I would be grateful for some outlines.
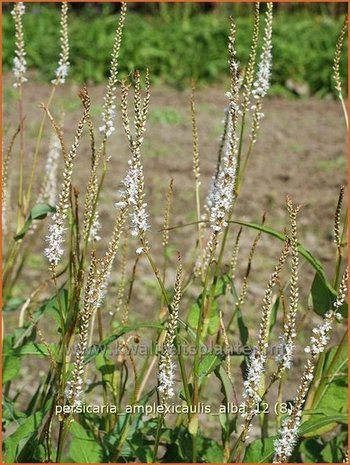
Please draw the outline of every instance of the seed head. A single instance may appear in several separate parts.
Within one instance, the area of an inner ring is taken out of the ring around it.
[[[336,46],[333,64],[333,78],[335,82],[335,88],[341,98],[342,92],[342,84],[340,74],[340,65],[341,53],[348,25],[348,18],[346,14],[344,22],[339,35]]]

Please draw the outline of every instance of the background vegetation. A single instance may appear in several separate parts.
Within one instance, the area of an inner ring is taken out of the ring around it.
[[[143,70],[147,65],[152,71],[152,79],[181,88],[188,87],[191,78],[196,78],[203,85],[219,81],[225,77],[227,72],[227,51],[228,13],[236,16],[238,57],[243,63],[248,59],[252,26],[251,11],[253,5],[232,5],[224,4],[214,7],[210,4],[148,4],[142,5],[132,5],[128,16],[120,62],[120,74],[125,75],[136,68]],[[276,10],[274,24],[274,61],[272,73],[272,90],[270,95],[315,95],[321,97],[334,93],[330,73],[336,40],[342,23],[345,4],[331,5],[321,3],[314,5],[279,4]],[[72,64],[70,78],[80,83],[84,81],[95,83],[103,82],[108,74],[109,59],[117,18],[111,12],[119,10],[119,4],[98,4],[71,5],[69,24]],[[50,81],[59,51],[59,35],[57,5],[35,4],[28,5],[24,21],[28,66],[36,69],[36,76],[39,81]],[[11,17],[9,5],[5,5],[3,19],[3,66],[5,71],[11,69],[14,50],[14,23]],[[347,66],[347,50],[345,41],[340,70],[345,77]]]

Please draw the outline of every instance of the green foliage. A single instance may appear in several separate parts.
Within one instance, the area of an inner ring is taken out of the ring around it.
[[[20,369],[20,360],[17,354],[14,354],[13,346],[14,336],[5,336],[3,343],[3,348],[2,357],[3,355],[2,364],[2,380],[4,384],[10,381],[15,378],[18,374]]]
[[[97,463],[103,461],[103,450],[94,437],[85,430],[79,423],[75,421],[72,424],[69,429],[72,436],[72,440],[70,444],[69,456],[72,462],[89,463]]]
[[[4,463],[24,462],[28,461],[33,462],[42,462],[42,447],[37,440],[38,433],[42,425],[43,420],[50,404],[49,402],[44,408],[36,412],[35,414],[25,417],[18,416],[15,421],[16,425],[15,431],[8,437],[4,446],[4,453],[3,457]]]
[[[167,451],[162,461],[170,463],[182,462],[191,463],[192,459],[191,455],[192,451],[190,446],[191,442],[191,437],[186,429],[182,427],[178,427],[172,430],[168,430],[168,436],[169,438],[166,442]],[[206,437],[202,435],[198,435],[198,445],[201,461],[205,463],[222,463],[223,459],[222,449],[218,443],[214,440]]]
[[[15,240],[19,240],[23,238],[26,233],[34,220],[41,220],[45,218],[50,213],[54,213],[56,208],[44,203],[43,204],[39,204],[34,206],[31,210],[27,218],[23,227],[22,228],[15,237]]]
[[[120,75],[125,76],[136,68],[141,69],[149,68],[152,72],[152,79],[178,87],[187,87],[193,77],[200,83],[207,84],[224,78],[227,74],[227,48],[228,16],[231,11],[206,13],[186,10],[186,6],[168,5],[151,15],[128,12],[120,60]],[[296,14],[277,12],[274,20],[272,90],[273,95],[292,95],[294,91],[286,88],[286,81],[291,79],[295,86],[307,84],[311,93],[320,96],[334,92],[331,71],[335,45],[343,18],[333,19],[326,15]],[[85,81],[99,83],[104,81],[108,74],[113,38],[118,16],[106,6],[98,15],[87,8],[78,13],[70,11],[69,21],[71,56],[71,79],[81,83]],[[52,80],[59,54],[59,11],[52,5],[35,4],[26,6],[28,13],[24,17],[25,34],[28,65],[38,70],[38,79],[48,81]],[[249,56],[252,18],[239,15],[236,19],[238,56],[242,65],[246,63]],[[4,70],[11,70],[14,50],[14,27],[11,15],[6,11],[3,16],[3,58]],[[345,41],[341,64],[341,71],[345,86],[347,63],[347,45]]]
[[[273,442],[277,437],[270,437],[263,439],[258,439],[254,441],[250,444],[247,447],[243,462],[246,463],[267,463],[272,461],[274,451]]]
[[[313,307],[316,313],[323,315],[330,309],[331,309],[336,299],[335,293],[330,290],[317,272],[312,285],[311,291],[311,295],[313,303]],[[340,312],[344,318],[347,316],[347,305],[345,302],[340,309]]]
[[[205,322],[207,325],[209,334],[214,334],[217,332],[220,325],[216,302],[213,302],[211,307],[209,316]],[[200,303],[198,302],[192,305],[189,312],[188,317],[188,324],[193,328],[197,327],[200,314]]]

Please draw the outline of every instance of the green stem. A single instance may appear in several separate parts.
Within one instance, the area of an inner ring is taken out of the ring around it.
[[[24,138],[23,115],[23,89],[21,84],[19,87],[19,99],[18,103],[19,109],[20,131],[20,143],[19,176],[18,199],[17,223],[16,230],[18,230],[22,226],[21,221],[25,216],[23,210],[22,211],[24,201],[23,196],[23,176],[24,142]]]
[[[61,458],[63,450],[65,440],[67,432],[66,423],[66,419],[64,419],[60,424],[59,431],[58,442],[56,459],[56,463],[61,463]]]
[[[193,463],[197,463],[197,434],[193,435],[192,436],[192,452],[193,450],[192,461]]]
[[[196,201],[197,218],[198,222],[198,242],[200,253],[201,261],[202,266],[204,257],[203,252],[202,228],[201,217],[200,194],[200,184],[197,178],[196,181],[195,189]],[[203,273],[204,271],[201,265],[201,270],[202,280],[203,278]]]
[[[179,338],[177,333],[176,336],[175,343],[178,356],[179,364],[180,368],[181,376],[183,384],[186,401],[187,405],[190,406],[191,404],[191,397],[188,384],[188,380],[186,371],[183,357],[181,351],[181,346],[179,342]]]
[[[154,448],[153,453],[152,463],[155,463],[159,446],[161,435],[161,431],[164,420],[164,414],[160,414],[158,418],[157,430],[156,432]]]
[[[42,138],[44,126],[47,114],[48,113],[44,112],[39,129],[38,136],[37,136],[35,149],[32,166],[28,187],[26,195],[26,205],[29,207],[32,191],[32,186],[37,165],[40,146]],[[53,99],[57,85],[54,85],[52,89],[47,103],[45,108],[49,108]]]

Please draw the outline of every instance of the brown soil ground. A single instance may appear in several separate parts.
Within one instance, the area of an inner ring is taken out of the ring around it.
[[[323,264],[331,280],[334,273],[335,248],[332,235],[334,214],[339,188],[347,180],[346,143],[346,131],[340,104],[330,100],[303,99],[299,100],[268,99],[263,107],[265,115],[233,217],[259,223],[264,211],[267,215],[266,224],[282,232],[288,224],[285,202],[288,193],[296,203],[303,205],[299,221],[299,239]],[[189,107],[189,92],[181,92],[165,87],[153,88],[149,117],[142,155],[144,164],[146,191],[152,226],[148,240],[161,267],[161,229],[165,194],[170,177],[174,177],[174,203],[171,225],[183,224],[196,220],[192,160],[191,121]],[[215,166],[226,99],[223,88],[211,87],[197,91],[197,105],[203,201]],[[99,245],[101,250],[110,233],[118,190],[127,165],[128,153],[120,120],[118,116],[116,133],[110,138],[108,151],[111,157],[100,205],[103,239]],[[281,243],[269,237],[262,236],[254,258],[245,311],[246,319],[252,328],[256,328],[265,284],[279,255]],[[156,285],[146,260],[142,257],[130,312],[130,320],[154,318],[157,313]],[[41,113],[38,103],[47,101],[50,90],[49,86],[29,82],[25,87],[25,123],[28,136],[25,147],[27,159],[32,156],[37,131],[40,123]],[[67,144],[71,143],[80,112],[77,86],[60,88],[52,106],[54,114],[59,117],[61,107],[65,109],[64,131]],[[41,239],[30,245],[30,261],[16,289],[17,294],[26,296],[29,290],[47,276],[47,264],[41,257],[45,230],[41,230]],[[195,242],[194,227],[190,226],[170,231],[171,262],[176,263],[176,250],[180,251],[186,264],[191,266]],[[15,95],[8,77],[4,77],[4,130],[5,148],[16,123]],[[81,144],[75,166],[74,183],[83,193],[87,181],[90,163],[89,142],[87,135]],[[246,230],[242,233],[241,248],[238,262],[237,279],[240,284],[247,264],[248,253],[256,233]],[[307,308],[307,298],[314,273],[306,262],[301,267],[302,307]],[[103,99],[104,87],[89,87],[92,100],[92,112],[98,128]],[[114,305],[119,268],[118,262],[111,286],[108,310]],[[38,176],[42,174],[47,150],[47,129],[42,146]],[[225,259],[229,261],[237,228],[233,226]],[[130,241],[128,272],[135,258],[136,243]],[[8,320],[8,331],[18,316],[11,315]],[[169,271],[168,284],[173,283],[173,273]],[[197,294],[195,290],[188,293],[188,300]],[[251,344],[257,331],[251,330]],[[27,377],[26,384],[28,391],[32,389]],[[186,303],[180,312],[186,316]],[[294,393],[295,385],[289,388]]]

